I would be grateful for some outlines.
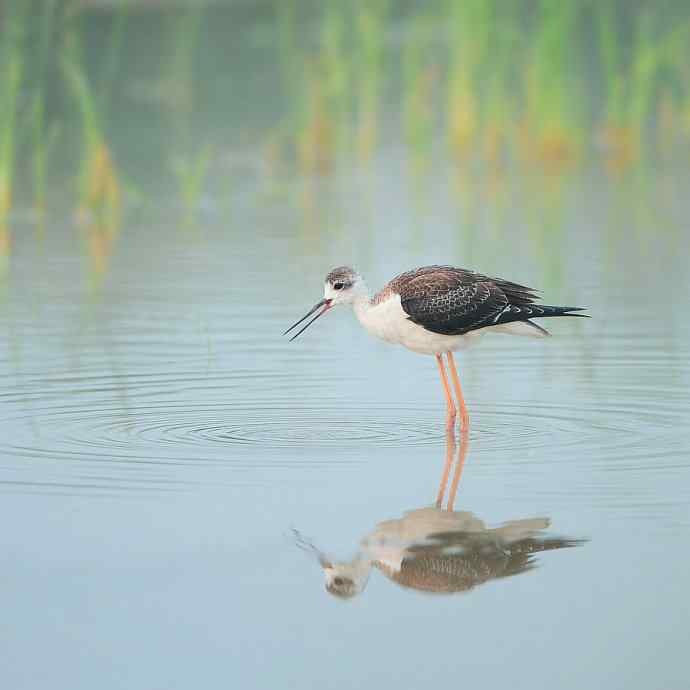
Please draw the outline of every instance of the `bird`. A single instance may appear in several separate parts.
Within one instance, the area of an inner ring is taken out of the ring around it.
[[[430,265],[403,272],[392,279],[371,298],[363,277],[350,266],[338,266],[327,273],[324,284],[324,297],[282,334],[288,334],[310,317],[315,315],[289,339],[293,341],[318,319],[336,306],[349,305],[364,328],[372,335],[388,343],[400,345],[416,353],[435,356],[447,405],[447,429],[454,428],[459,406],[461,433],[469,430],[469,416],[453,354],[475,343],[480,336],[492,331],[541,338],[551,334],[531,319],[567,316],[587,316],[582,307],[553,306],[538,304],[538,290],[501,278],[491,277],[475,271],[448,265]],[[458,405],[454,401],[444,363],[445,354]]]
[[[336,561],[318,548],[297,530],[293,528],[295,543],[299,548],[315,556],[324,573],[327,592],[341,599],[350,599],[361,593],[367,584],[373,567],[402,588],[440,594],[467,592],[491,580],[505,578],[531,570],[536,566],[535,553],[581,546],[585,540],[554,536],[547,536],[543,533],[550,525],[549,519],[541,517],[509,521],[492,528],[470,511],[446,511],[437,507],[428,506],[405,512],[401,518],[382,521],[360,541],[358,553],[350,560]]]

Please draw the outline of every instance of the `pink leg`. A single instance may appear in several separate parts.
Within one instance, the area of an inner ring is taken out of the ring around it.
[[[448,412],[447,417],[447,429],[453,429],[457,412],[448,381],[442,357],[441,355],[436,355],[446,399]]]
[[[447,355],[454,386],[460,408],[461,422],[460,428],[462,432],[469,430],[469,416],[463,396],[459,378],[453,356],[452,352],[448,352]]]

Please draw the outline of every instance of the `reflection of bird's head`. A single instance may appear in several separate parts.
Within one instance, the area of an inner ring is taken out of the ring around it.
[[[326,586],[326,590],[331,594],[342,599],[349,599],[353,597],[358,593],[356,590],[354,581],[349,578],[337,577],[327,579]]]
[[[325,587],[329,593],[343,600],[351,599],[363,591],[366,586],[371,569],[371,562],[358,557],[348,562],[335,562],[298,531],[293,529],[295,544],[304,551],[310,553],[316,558],[324,573],[326,582]]]
[[[359,559],[354,559],[353,561],[336,563],[324,568],[324,572],[326,580],[325,588],[331,594],[341,599],[345,600],[352,599],[363,591],[367,584],[371,567],[371,562]]]

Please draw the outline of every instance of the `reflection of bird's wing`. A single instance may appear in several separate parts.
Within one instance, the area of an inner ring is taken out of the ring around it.
[[[533,536],[540,531],[546,529],[549,525],[551,521],[547,518],[530,518],[532,519],[515,520],[506,522],[490,531],[498,538],[509,543],[528,537]]]
[[[440,539],[449,539],[443,546],[418,547],[401,561],[399,568],[392,570],[384,563],[373,564],[388,577],[403,587],[434,593],[451,593],[467,591],[490,580],[508,577],[525,572],[535,567],[534,554],[544,551],[580,546],[584,541],[557,538],[549,539],[526,538],[504,547],[491,540],[473,535],[468,539],[456,534],[452,540],[449,535],[436,535]],[[455,542],[455,546],[450,545],[451,540]]]
[[[360,547],[362,555],[369,560],[382,564],[391,572],[399,570],[403,561],[407,555],[419,548],[438,546],[437,534],[451,533],[456,534],[469,534],[486,533],[487,529],[483,522],[470,513],[462,511],[454,512],[445,511],[433,506],[406,512],[401,518],[380,522],[373,531],[361,540]]]
[[[428,592],[448,593],[466,591],[489,580],[506,577],[524,572],[534,567],[534,553],[580,545],[581,541],[556,538],[538,539],[539,532],[548,526],[549,521],[544,518],[511,521],[495,529],[488,529],[471,514],[446,512],[447,520],[426,515],[426,526],[444,527],[443,531],[431,530],[424,531],[424,538],[397,543],[397,550],[393,549],[394,540],[383,540],[369,545],[369,555],[375,566],[388,577],[402,586]],[[453,529],[453,515],[457,518],[456,524],[474,525],[474,530]],[[401,520],[380,524],[390,528],[395,523],[401,523],[414,513],[409,513]],[[424,511],[413,511],[419,521],[424,515]],[[425,509],[431,512],[439,509]]]
[[[386,568],[385,564],[376,563],[375,565],[390,578],[402,586],[426,592],[447,593],[467,591],[480,584],[503,575],[509,556],[494,548],[489,555],[476,550],[469,550],[459,553],[444,553],[436,547],[427,549],[423,547],[404,558],[398,570],[392,571]]]
[[[361,544],[364,549],[372,548],[384,543],[411,544],[423,542],[435,533],[455,531],[470,532],[483,532],[487,530],[486,525],[472,513],[464,511],[447,511],[434,507],[426,507],[406,512],[401,518],[380,522],[372,532],[362,539]]]
[[[572,539],[556,537],[548,538],[543,538],[529,537],[521,539],[510,544],[508,548],[509,558],[504,571],[501,577],[506,577],[521,573],[534,567],[534,554],[553,550],[557,550],[565,548],[571,548],[583,545],[587,541],[583,539]]]

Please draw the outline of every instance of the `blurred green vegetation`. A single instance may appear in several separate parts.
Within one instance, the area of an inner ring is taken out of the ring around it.
[[[422,171],[439,155],[475,172],[533,168],[552,174],[595,163],[615,174],[644,165],[687,165],[690,154],[690,4],[685,0],[440,0],[417,1],[369,0],[268,0],[255,3],[177,4],[134,2],[91,3],[82,0],[4,0],[0,10],[0,256],[8,251],[7,223],[15,209],[33,209],[40,218],[50,206],[73,209],[84,222],[98,224],[100,235],[111,238],[127,197],[141,199],[156,185],[170,184],[188,218],[218,179],[246,176],[247,170],[288,174],[326,175],[343,166],[366,165],[377,152],[391,146],[403,146],[416,170]]]

